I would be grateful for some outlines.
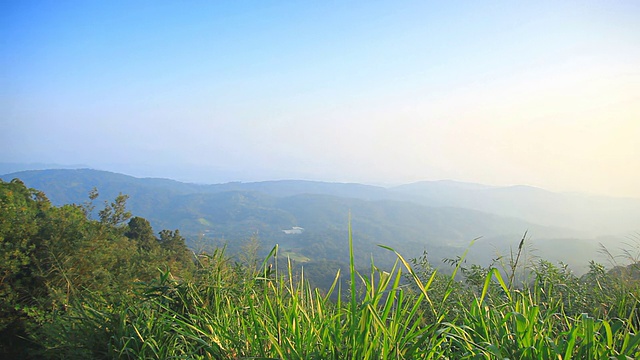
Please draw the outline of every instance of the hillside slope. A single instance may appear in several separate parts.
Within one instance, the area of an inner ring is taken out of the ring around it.
[[[548,244],[560,241],[580,245],[580,251],[564,254],[561,260],[582,265],[596,254],[598,242],[589,240],[583,231],[556,226],[547,226],[505,215],[522,213],[507,207],[509,196],[503,195],[502,203],[494,191],[505,193],[504,189],[472,184],[445,183],[431,184],[414,184],[391,189],[359,184],[328,183],[296,180],[205,185],[189,184],[163,179],[142,179],[109,172],[83,169],[28,171],[1,176],[6,181],[16,177],[24,181],[27,186],[43,190],[54,204],[87,202],[89,190],[96,187],[101,195],[97,202],[113,200],[120,192],[129,195],[128,205],[132,212],[149,220],[155,229],[180,229],[193,247],[226,244],[230,251],[238,252],[251,236],[257,236],[265,250],[278,243],[291,254],[310,263],[320,261],[346,262],[346,240],[348,219],[351,215],[359,266],[366,266],[372,253],[378,260],[378,264],[389,264],[395,259],[389,252],[380,250],[377,244],[392,246],[409,258],[419,256],[425,249],[433,259],[453,258],[461,254],[472,239],[480,238],[469,260],[485,263],[508,251],[510,245],[516,244],[524,232],[528,231],[534,243],[540,244],[545,253],[540,256],[553,260],[559,257]],[[485,206],[496,212],[503,212],[503,216],[481,211],[479,200],[497,203]],[[524,199],[518,188],[512,202],[529,204],[537,198]],[[287,234],[283,231],[295,227],[304,228],[300,234]]]

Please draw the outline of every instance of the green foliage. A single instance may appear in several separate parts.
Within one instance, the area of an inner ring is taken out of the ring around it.
[[[51,205],[42,193],[26,188],[20,180],[16,179],[8,183],[0,181],[0,336],[4,341],[0,342],[0,353],[12,352],[19,356],[22,352],[18,349],[23,343],[20,337],[25,334],[24,320],[34,313],[37,303],[34,298],[40,296],[42,285],[42,279],[37,276],[37,265],[34,258],[42,242],[40,235],[40,226],[45,221],[44,214]]]
[[[177,232],[172,232],[169,249],[161,249],[161,244],[154,237],[148,222],[141,218],[136,218],[131,227],[121,225],[130,215],[126,208],[126,196],[120,196],[100,212],[101,222],[89,219],[90,206],[65,205],[60,207],[53,207],[43,193],[27,188],[20,180],[16,179],[8,183],[0,182],[0,353],[12,357],[25,357],[29,354],[50,354],[49,349],[61,349],[60,334],[71,332],[65,327],[77,324],[70,320],[75,304],[83,301],[90,294],[96,294],[110,304],[117,303],[131,296],[136,281],[149,280],[154,277],[158,267],[167,267],[177,274],[188,271],[193,266],[191,258],[186,255],[184,241]],[[156,249],[145,247],[151,237]],[[92,192],[90,196],[93,201],[97,196],[97,192]],[[137,235],[126,237],[124,233]]]
[[[128,227],[124,235],[129,238],[138,242],[143,249],[149,250],[157,246],[158,239],[154,236],[153,230],[150,223],[145,219],[137,216],[130,219],[128,223]]]
[[[113,202],[109,203],[105,202],[105,206],[104,209],[99,211],[99,217],[101,222],[108,225],[114,226],[118,226],[127,221],[131,217],[131,213],[126,210],[126,202],[128,198],[128,195],[119,194]]]
[[[586,276],[576,277],[567,267],[542,260],[534,264],[519,264],[524,237],[515,256],[503,267],[466,264],[468,248],[460,257],[448,261],[453,270],[447,275],[430,264],[426,255],[409,261],[393,248],[381,247],[397,259],[390,267],[379,267],[371,260],[366,272],[356,267],[357,252],[349,221],[346,276],[339,270],[323,291],[310,285],[307,268],[296,266],[276,245],[261,263],[258,259],[256,238],[245,246],[246,254],[237,262],[221,248],[193,257],[179,231],[162,230],[156,238],[147,219],[129,216],[124,195],[104,207],[99,221],[90,219],[89,206],[52,206],[44,195],[15,180],[9,183],[0,182],[0,260],[2,321],[0,351],[4,358],[68,358],[321,359],[631,359],[640,357],[639,285],[634,272],[635,263],[609,271],[593,261]],[[515,282],[517,270],[526,275],[524,282]]]
[[[110,308],[108,312],[99,312],[100,303],[85,302],[82,309],[89,323],[95,323],[94,333],[100,334],[107,329],[108,346],[100,350],[109,357],[140,358],[188,357],[222,359],[482,359],[582,359],[603,358],[632,359],[640,356],[640,334],[631,317],[592,316],[588,312],[572,315],[564,309],[563,295],[552,295],[540,301],[552,284],[561,287],[568,276],[559,269],[543,264],[544,273],[535,274],[538,279],[527,288],[512,290],[496,267],[489,270],[478,293],[455,279],[421,267],[419,261],[413,266],[397,253],[398,261],[389,272],[373,266],[367,274],[349,268],[350,282],[346,289],[340,287],[337,273],[332,287],[324,295],[307,284],[304,273],[295,274],[289,260],[283,268],[276,246],[257,271],[235,263],[221,251],[198,256],[197,276],[188,281],[176,279],[168,272],[163,272],[154,280],[140,285],[137,298],[132,298],[126,306]],[[415,291],[401,281],[404,272],[412,279]],[[330,300],[332,292],[348,292],[348,297],[337,296],[335,301]],[[578,282],[579,291],[591,289],[587,283]],[[637,295],[637,290],[629,286],[628,290]],[[94,314],[102,314],[97,322]],[[423,281],[424,270],[429,276]]]

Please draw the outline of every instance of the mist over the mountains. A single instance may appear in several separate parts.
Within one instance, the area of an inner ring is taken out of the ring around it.
[[[155,229],[179,229],[188,239],[190,246],[226,246],[233,251],[239,251],[250,238],[257,236],[265,249],[277,244],[290,255],[311,263],[329,260],[346,263],[344,243],[349,214],[352,218],[355,242],[359,257],[358,264],[365,266],[368,254],[374,254],[382,265],[391,265],[394,257],[376,246],[382,244],[393,247],[409,258],[419,257],[426,250],[436,262],[461,255],[473,239],[477,239],[467,260],[486,264],[508,254],[527,231],[527,252],[532,260],[538,257],[569,264],[579,272],[585,270],[589,260],[608,261],[601,251],[603,245],[616,255],[633,244],[639,233],[640,200],[634,199],[560,193],[524,186],[501,187],[452,181],[426,181],[396,186],[383,186],[303,180],[282,180],[197,184],[157,178],[138,178],[116,173],[86,169],[51,169],[16,172],[0,176],[5,182],[18,177],[28,186],[44,191],[54,204],[86,203],[89,191],[95,187],[100,193],[99,203],[112,200],[121,193],[129,196],[128,205],[134,214],[147,218]],[[293,228],[304,229],[299,233],[286,231]]]

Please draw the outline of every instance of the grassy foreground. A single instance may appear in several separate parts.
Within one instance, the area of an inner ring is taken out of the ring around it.
[[[436,271],[424,257],[407,261],[399,253],[394,267],[385,270],[377,268],[372,260],[369,271],[356,271],[351,230],[348,236],[350,264],[325,292],[310,287],[303,271],[296,271],[290,260],[281,256],[276,245],[261,264],[248,254],[239,262],[227,257],[222,249],[193,257],[178,231],[162,230],[157,238],[148,221],[126,212],[126,197],[121,195],[98,212],[99,220],[91,217],[97,192],[90,193],[90,202],[83,205],[52,206],[44,194],[15,179],[8,183],[0,181],[0,358],[37,359],[373,359],[640,359],[640,262],[633,257],[630,265],[609,270],[593,262],[587,275],[577,278],[569,269],[543,261],[533,264],[519,264],[524,237],[516,253],[504,265],[484,267],[464,264],[465,255],[449,261],[453,270],[448,276]]]
[[[580,280],[566,269],[542,262],[534,268],[529,285],[517,289],[505,279],[496,268],[463,269],[458,262],[453,275],[445,276],[414,259],[413,266],[399,254],[396,266],[389,272],[381,271],[372,263],[370,273],[358,273],[351,262],[346,286],[341,286],[339,272],[333,286],[325,295],[307,285],[303,273],[295,275],[290,262],[278,258],[276,246],[260,267],[234,265],[222,252],[199,256],[197,276],[188,281],[173,278],[169,272],[162,273],[158,279],[140,286],[136,297],[119,304],[101,302],[99,298],[87,298],[66,314],[64,336],[47,353],[67,357],[71,355],[114,358],[279,359],[633,359],[640,358],[639,305],[637,284],[605,272],[593,263],[592,271]],[[467,284],[454,280],[455,273],[462,270],[466,273]],[[352,238],[348,236],[352,256]],[[477,274],[485,275],[478,282]]]

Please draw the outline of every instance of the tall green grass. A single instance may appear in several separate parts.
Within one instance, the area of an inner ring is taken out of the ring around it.
[[[488,268],[479,292],[473,291],[455,279],[463,261],[458,262],[452,274],[444,275],[435,270],[423,271],[397,253],[397,261],[391,269],[378,269],[372,260],[369,273],[355,271],[352,233],[348,229],[350,263],[346,279],[339,270],[332,285],[325,293],[308,285],[303,272],[295,273],[290,260],[281,261],[277,245],[258,268],[237,265],[221,251],[198,256],[198,272],[189,281],[174,278],[164,270],[155,281],[140,285],[137,295],[119,304],[106,303],[96,299],[88,299],[71,310],[74,319],[67,322],[77,329],[76,353],[108,358],[199,359],[625,359],[640,358],[640,333],[638,329],[638,286],[631,283],[604,283],[604,276],[591,282],[581,280],[548,263],[540,263],[532,272],[532,279],[519,287],[513,284],[513,274],[507,275],[495,268]],[[591,303],[589,297],[610,302],[604,305]],[[100,348],[100,340],[109,345]]]

